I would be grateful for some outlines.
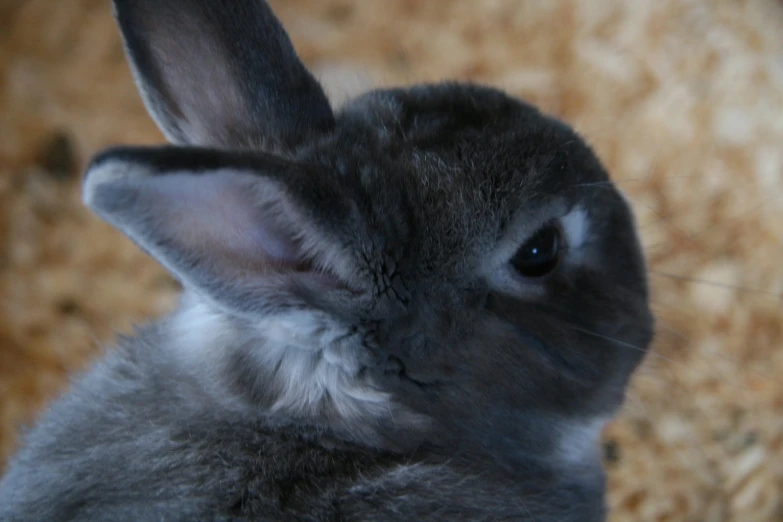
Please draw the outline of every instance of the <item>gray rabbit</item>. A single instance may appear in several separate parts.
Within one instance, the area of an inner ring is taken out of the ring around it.
[[[115,0],[115,12],[134,74],[148,110],[173,145],[161,147],[120,147],[103,152],[90,163],[84,182],[84,202],[165,266],[186,288],[178,311],[122,340],[75,381],[29,431],[0,484],[0,521],[257,521],[458,520],[601,521],[606,517],[599,439],[602,426],[619,410],[629,378],[647,350],[653,331],[645,269],[631,211],[588,146],[568,126],[493,88],[452,83],[370,91],[333,112],[320,85],[301,63],[278,20],[262,0]]]

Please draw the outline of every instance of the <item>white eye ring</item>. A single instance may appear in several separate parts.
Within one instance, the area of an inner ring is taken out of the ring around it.
[[[589,233],[589,219],[586,211],[580,207],[575,207],[560,219],[560,222],[570,251],[578,251],[587,241]]]

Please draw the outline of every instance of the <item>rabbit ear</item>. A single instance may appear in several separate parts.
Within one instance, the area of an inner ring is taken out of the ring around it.
[[[328,201],[332,221],[339,219],[347,207],[325,182],[303,183],[301,168],[275,158],[201,149],[165,148],[115,148],[98,156],[89,167],[84,184],[84,202],[105,220],[114,225],[159,261],[185,285],[236,311],[252,312],[270,304],[301,305],[310,296],[333,292],[345,296],[344,291],[351,289],[352,266],[349,258],[320,226],[327,218],[319,214],[311,201]],[[306,186],[305,196],[294,194],[287,184],[292,182],[297,186]]]
[[[334,123],[333,112],[321,87],[299,59],[281,24],[263,0],[222,1],[206,0],[114,0],[115,14],[124,39],[126,51],[147,109],[170,142],[206,146],[237,147],[260,146],[271,141],[286,147],[291,147],[315,134],[329,129]]]

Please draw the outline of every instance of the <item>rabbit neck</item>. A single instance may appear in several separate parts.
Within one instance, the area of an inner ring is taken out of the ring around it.
[[[255,408],[298,418],[325,420],[337,423],[375,419],[389,415],[392,409],[389,396],[376,387],[363,368],[365,353],[360,337],[323,316],[311,311],[294,311],[254,321],[232,318],[202,300],[187,295],[182,307],[169,321],[169,331],[181,364],[226,405]]]

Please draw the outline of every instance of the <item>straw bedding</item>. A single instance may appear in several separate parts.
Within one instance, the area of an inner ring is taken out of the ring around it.
[[[659,319],[655,349],[636,378],[623,413],[605,431],[605,448],[613,521],[783,521],[783,329],[783,4],[774,0],[541,0],[537,1],[279,0],[273,2],[305,61],[319,72],[337,96],[371,80],[377,85],[447,78],[469,79],[498,85],[571,122],[590,140],[634,205],[650,262],[655,310]],[[0,0],[0,367],[0,464],[14,449],[18,424],[31,421],[42,406],[118,332],[128,331],[132,323],[164,313],[172,305],[177,287],[160,268],[120,235],[90,215],[80,204],[78,177],[90,155],[103,146],[119,143],[155,143],[163,140],[144,111],[129,75],[107,0]]]

